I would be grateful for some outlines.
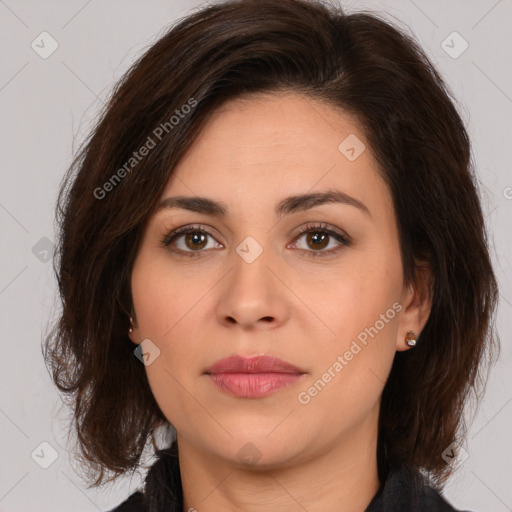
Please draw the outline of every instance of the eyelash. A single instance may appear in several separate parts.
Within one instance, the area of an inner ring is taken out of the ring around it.
[[[344,246],[348,246],[352,243],[349,237],[329,229],[325,223],[318,224],[309,224],[301,228],[299,232],[294,239],[294,244],[303,235],[311,232],[317,234],[323,234],[331,236],[342,245],[328,251],[321,250],[317,251],[298,249],[308,254],[307,257],[326,257],[338,252]],[[194,233],[208,234],[215,239],[214,235],[206,226],[200,225],[189,225],[180,227],[170,231],[162,237],[161,242],[162,246],[175,253],[180,253],[187,257],[196,257],[201,256],[202,251],[184,251],[180,249],[172,249],[170,246],[180,235]]]

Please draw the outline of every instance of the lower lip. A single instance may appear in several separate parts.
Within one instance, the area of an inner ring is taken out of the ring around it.
[[[208,374],[212,381],[222,390],[234,396],[245,398],[258,398],[266,396],[286,387],[298,381],[304,374],[270,373],[251,374],[243,373],[226,373],[222,374]]]

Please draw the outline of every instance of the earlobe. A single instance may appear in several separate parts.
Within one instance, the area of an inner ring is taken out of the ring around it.
[[[416,275],[415,282],[409,286],[406,295],[405,305],[400,319],[396,347],[396,351],[404,351],[416,346],[418,338],[429,318],[432,306],[433,274],[430,266],[427,263],[423,262],[416,265]]]
[[[409,330],[407,333],[405,340],[406,344],[410,347],[414,347],[415,346],[417,341],[416,336],[414,332]]]
[[[406,335],[404,336],[403,340],[398,340],[397,343],[396,350],[399,351],[405,351],[410,349],[416,346],[418,337],[414,331],[410,330],[408,330]]]
[[[141,343],[136,340],[136,336],[135,329],[136,331],[136,326],[132,317],[131,315],[130,318],[130,326],[128,329],[128,336],[132,342],[133,343],[138,345],[139,344]]]

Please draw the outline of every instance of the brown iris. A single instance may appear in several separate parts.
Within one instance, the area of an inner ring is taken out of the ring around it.
[[[201,249],[207,244],[206,240],[208,235],[203,233],[197,232],[191,232],[185,234],[185,243],[187,247],[194,250]],[[189,245],[189,241],[191,242]]]
[[[317,249],[322,249],[328,245],[327,240],[328,242],[329,235],[327,234],[315,232],[310,232],[309,234],[308,232],[306,239],[309,246],[310,239],[311,240],[313,240],[313,245],[309,247],[311,247]],[[324,245],[319,245],[322,244]]]

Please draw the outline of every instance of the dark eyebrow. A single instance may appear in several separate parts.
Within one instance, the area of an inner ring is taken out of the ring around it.
[[[307,193],[288,197],[280,201],[277,205],[275,209],[276,216],[280,217],[284,215],[307,210],[320,205],[330,203],[338,203],[352,206],[357,208],[367,215],[371,217],[369,209],[360,201],[339,190],[328,190],[324,192]],[[228,209],[225,203],[204,197],[192,196],[177,196],[167,198],[161,201],[157,208],[157,212],[166,209],[179,208],[195,212],[217,216],[223,218],[227,216]]]

